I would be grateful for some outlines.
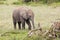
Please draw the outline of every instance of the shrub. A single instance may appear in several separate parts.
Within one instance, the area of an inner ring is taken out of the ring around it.
[[[7,1],[5,0],[0,0],[1,1]]]
[[[4,4],[4,2],[2,1],[0,1],[0,4]]]
[[[17,5],[22,4],[23,3],[18,1],[16,2],[11,3]]]

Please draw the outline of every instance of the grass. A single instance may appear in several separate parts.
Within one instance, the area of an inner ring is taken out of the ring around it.
[[[19,5],[17,6],[16,5],[0,5],[0,40],[23,40],[26,37],[26,40],[29,39],[29,40],[37,40],[38,39],[38,40],[41,40],[41,37],[38,37],[38,36],[33,36],[31,38],[29,38],[25,36],[27,35],[28,32],[28,30],[18,30],[18,29],[16,30],[13,29],[13,23],[12,23],[12,12],[13,12],[13,10],[17,7],[19,7]],[[37,29],[37,25],[39,21],[41,23],[41,27],[43,27],[43,29],[47,30],[46,29],[49,29],[50,26],[51,26],[52,22],[54,22],[54,21],[60,21],[60,20],[57,20],[57,19],[60,19],[60,6],[58,6],[54,8],[53,6],[46,6],[46,5],[42,5],[42,6],[27,6],[28,7],[32,9],[35,15],[35,25]],[[56,38],[57,40],[59,40],[59,38]],[[26,6],[26,5],[23,5],[23,6]],[[26,27],[26,29],[29,29]],[[27,26],[27,25],[26,26]],[[17,27],[18,28],[18,27]]]
[[[22,39],[26,37],[24,36],[26,36],[28,31],[22,30],[18,31],[20,30],[17,30],[13,31],[15,30],[11,31],[5,33],[1,35],[0,40],[24,40]]]

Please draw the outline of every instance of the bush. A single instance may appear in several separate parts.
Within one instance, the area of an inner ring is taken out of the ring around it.
[[[16,2],[11,3],[17,5],[22,4],[23,3],[18,1]]]
[[[60,2],[60,0],[41,0],[39,0],[44,2],[42,3],[50,4],[56,2]]]
[[[5,0],[0,0],[1,1],[7,1]]]
[[[23,0],[23,2],[27,2],[25,3],[31,2],[31,0]]]
[[[0,4],[4,4],[4,2],[2,1],[0,1]]]

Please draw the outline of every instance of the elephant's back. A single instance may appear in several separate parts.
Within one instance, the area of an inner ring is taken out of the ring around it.
[[[16,8],[13,12],[13,16],[16,20],[20,20],[20,17],[22,17],[26,19],[30,18],[30,17],[34,16],[34,14],[32,10],[30,8],[21,6],[21,7]]]

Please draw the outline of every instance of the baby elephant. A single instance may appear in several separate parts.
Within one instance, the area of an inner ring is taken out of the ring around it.
[[[31,20],[33,27],[34,28],[35,28],[34,25],[34,14],[32,10],[26,7],[20,7],[18,8],[13,11],[13,16],[12,14],[13,18],[14,29],[16,29],[16,24],[17,22],[20,30],[21,28],[21,23],[22,25],[22,29],[25,29],[25,21],[27,23],[29,27],[28,28],[30,31],[31,29],[31,25],[30,20]]]

